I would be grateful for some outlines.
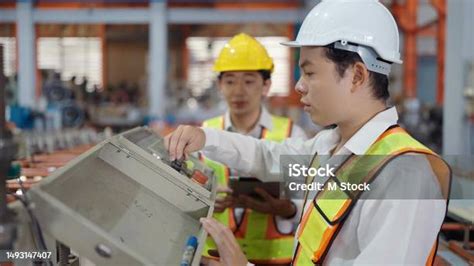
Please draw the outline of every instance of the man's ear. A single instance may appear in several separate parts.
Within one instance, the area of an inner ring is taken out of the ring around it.
[[[358,89],[362,87],[368,82],[370,73],[369,72],[363,62],[357,62],[353,65],[352,70],[353,70],[352,85],[351,92],[355,92]]]
[[[264,81],[264,84],[262,92],[262,96],[266,97],[268,94],[269,93],[272,82],[271,79],[268,79]]]

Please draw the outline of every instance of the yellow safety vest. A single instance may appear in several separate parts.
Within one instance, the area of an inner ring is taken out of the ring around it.
[[[340,188],[334,189],[334,184],[331,185],[333,189],[329,189],[330,183],[345,182],[360,184],[373,182],[385,165],[397,156],[408,153],[425,154],[441,186],[441,192],[447,201],[449,193],[451,176],[450,168],[440,157],[413,138],[398,125],[389,129],[379,137],[363,156],[351,156],[335,171],[336,178],[329,178],[325,184],[324,189],[318,193],[313,200],[312,205],[307,208],[303,216],[296,236],[297,244],[293,261],[293,265],[322,265],[326,256],[346,219],[360,197],[363,191],[344,192]],[[430,255],[427,259],[427,266],[433,263],[437,247],[437,241],[435,241]],[[311,165],[313,167],[319,167],[319,159],[316,154]]]
[[[238,225],[234,216],[234,209],[228,208],[221,213],[214,213],[213,217],[232,230],[242,250],[249,261],[256,264],[263,263],[290,263],[293,255],[294,234],[283,234],[278,231],[274,216],[257,212],[250,209],[245,209],[240,225]],[[260,138],[280,142],[287,138],[291,135],[292,122],[289,118],[272,116],[273,130],[263,129]],[[228,186],[230,169],[224,165],[206,158],[203,158],[207,165],[213,169],[218,181],[217,184]],[[202,126],[211,128],[224,129],[224,117],[220,116],[205,121]],[[213,240],[209,236],[203,251],[203,257],[212,258],[207,251],[217,249]]]

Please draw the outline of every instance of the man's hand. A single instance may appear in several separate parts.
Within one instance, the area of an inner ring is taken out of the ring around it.
[[[201,222],[204,228],[210,235],[213,239],[216,244],[218,251],[220,259],[219,261],[221,266],[246,266],[248,262],[245,254],[241,251],[240,247],[235,238],[233,234],[229,228],[223,225],[216,220],[212,218],[201,218]]]
[[[192,126],[180,125],[176,130],[169,134],[164,138],[164,143],[167,150],[169,151],[171,160],[181,159],[183,156],[187,157],[187,154],[200,150],[204,147],[205,143],[205,133],[201,128]]]
[[[221,186],[219,185],[216,190],[218,194],[217,194],[214,207],[214,212],[220,213],[224,211],[226,208],[230,208],[235,207],[236,199],[235,197],[231,196],[232,190],[228,187]]]
[[[263,201],[255,199],[251,197],[245,195],[241,195],[238,197],[237,204],[240,207],[249,208],[262,213],[270,214],[279,216],[284,218],[288,218],[294,216],[297,210],[294,204],[290,200],[286,199],[280,199],[272,197],[271,195],[264,190],[260,188],[255,188],[255,192],[259,194],[262,197]]]

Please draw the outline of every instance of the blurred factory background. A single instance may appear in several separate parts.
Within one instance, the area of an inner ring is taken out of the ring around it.
[[[137,1],[115,0],[97,1],[23,1],[1,0],[0,5],[0,40],[1,72],[6,78],[7,119],[15,123],[18,128],[41,131],[84,126],[110,127],[115,131],[158,121],[162,126],[173,126],[180,123],[199,124],[202,120],[223,112],[224,105],[217,92],[212,67],[213,61],[228,38],[240,32],[245,32],[257,37],[264,44],[275,61],[276,68],[268,104],[273,113],[290,115],[312,134],[317,130],[303,113],[293,87],[299,76],[296,51],[278,44],[294,37],[304,14],[319,1],[286,0],[222,1],[203,0]],[[419,0],[402,1],[384,0],[397,19],[400,26],[404,64],[392,72],[390,88],[393,104],[399,105],[404,125],[421,140],[436,150],[449,154],[468,154],[474,151],[469,119],[472,114],[467,102],[471,94],[474,51],[471,45],[474,35],[467,25],[472,25],[473,1]]]
[[[22,167],[34,172],[25,176],[24,182],[36,182],[29,177],[43,176],[87,148],[111,135],[139,125],[149,125],[165,134],[179,124],[198,124],[205,119],[223,113],[225,105],[217,90],[212,65],[224,43],[233,35],[244,32],[257,37],[267,48],[276,65],[270,95],[266,103],[271,112],[291,116],[312,137],[319,128],[313,125],[300,106],[299,97],[293,89],[299,74],[297,65],[298,51],[287,48],[279,43],[294,38],[305,15],[318,1],[314,0],[135,0],[91,0],[79,1],[57,0],[0,0],[0,84],[5,90],[5,117],[20,143],[17,159],[21,159]],[[391,101],[401,113],[401,122],[413,135],[433,149],[445,155],[472,155],[465,161],[452,163],[457,178],[452,188],[457,197],[474,199],[474,172],[472,165],[474,150],[474,33],[474,0],[382,0],[395,16],[400,28],[404,65],[395,65],[391,75]],[[69,154],[46,164],[31,164],[31,156],[50,153]],[[11,182],[9,189],[18,189],[17,183]]]

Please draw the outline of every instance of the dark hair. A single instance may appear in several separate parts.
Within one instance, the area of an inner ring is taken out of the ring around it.
[[[264,83],[267,79],[268,81],[271,77],[271,71],[267,70],[258,70],[257,72],[262,76]],[[220,72],[218,76],[218,79],[221,80],[223,75],[226,72]]]
[[[348,67],[358,62],[363,62],[361,58],[357,53],[334,48],[334,44],[330,44],[325,46],[325,54],[327,58],[336,64],[336,69],[340,77],[343,77],[345,72]],[[389,98],[388,85],[388,78],[386,75],[370,71],[369,70],[370,76],[369,74],[370,83],[372,87],[373,96],[377,99],[385,101]]]

